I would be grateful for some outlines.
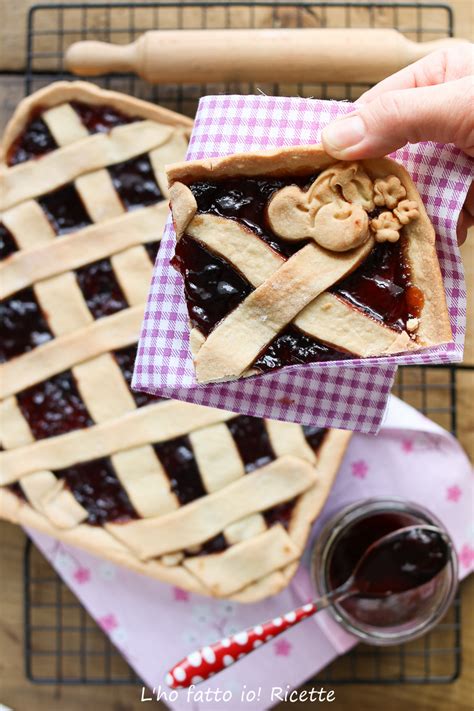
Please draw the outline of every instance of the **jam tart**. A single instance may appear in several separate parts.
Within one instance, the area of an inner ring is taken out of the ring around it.
[[[389,158],[337,163],[319,146],[304,146],[170,165],[167,169],[177,243],[172,265],[182,274],[191,330],[190,343],[198,383],[232,380],[290,365],[400,354],[451,341],[452,337],[443,284],[435,247],[435,233],[416,187],[404,168]]]
[[[348,443],[349,433],[263,420],[171,400],[160,400],[130,389],[136,346],[154,261],[167,212],[168,189],[163,165],[183,159],[191,122],[178,114],[86,83],[55,83],[22,102],[6,130],[0,173],[0,307],[3,331],[0,358],[0,416],[2,423],[2,450],[0,454],[0,517],[43,532],[152,577],[194,592],[252,602],[284,588],[297,567],[312,523],[324,503]]]

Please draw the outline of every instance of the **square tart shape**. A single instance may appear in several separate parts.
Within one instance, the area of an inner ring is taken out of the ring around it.
[[[167,165],[173,220],[178,243],[172,264],[183,276],[191,330],[190,343],[198,383],[228,381],[297,363],[383,356],[410,352],[451,341],[452,337],[443,283],[435,247],[435,233],[415,185],[404,167],[388,158],[338,163],[319,145],[294,147]],[[214,290],[205,303],[199,300],[199,288],[212,272],[216,273]]]
[[[8,354],[0,367],[2,447],[0,454],[0,517],[40,531],[145,574],[188,590],[246,601],[258,600],[283,588],[294,573],[312,522],[324,503],[348,442],[349,433],[334,431],[310,433],[297,425],[240,418],[231,413],[173,401],[157,401],[129,390],[130,373],[152,267],[152,254],[164,223],[167,192],[162,163],[183,156],[190,121],[160,108],[80,82],[54,84],[22,102],[6,130],[0,177],[2,185],[2,301],[13,299],[9,314],[25,327],[26,337],[21,353]],[[145,140],[156,187],[157,204],[128,204],[117,187],[117,171],[108,169],[143,152]],[[238,445],[254,428],[266,442],[267,454],[245,464]],[[115,285],[107,297],[115,299],[115,311],[111,314],[89,289],[95,280],[105,289],[110,278]],[[106,124],[97,141],[90,122],[103,120]],[[31,136],[41,150],[28,156]],[[92,261],[108,264],[87,275]],[[9,167],[12,152],[19,152],[22,160]],[[128,134],[132,125],[139,123],[137,139]],[[159,549],[149,548],[152,540],[160,541]],[[167,536],[152,535],[155,527]],[[268,523],[258,507],[267,511]]]

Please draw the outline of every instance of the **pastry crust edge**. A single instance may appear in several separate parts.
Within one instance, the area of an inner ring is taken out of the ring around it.
[[[26,501],[22,500],[15,494],[4,487],[0,487],[0,517],[12,523],[28,527],[50,536],[64,543],[78,547],[96,556],[126,567],[135,572],[184,589],[193,592],[212,597],[209,590],[203,588],[198,579],[181,566],[168,567],[155,560],[144,562],[139,560],[117,539],[104,528],[81,524],[71,529],[60,529],[53,526],[45,516],[38,512]],[[328,430],[318,451],[316,469],[322,471],[315,485],[299,496],[288,532],[290,537],[302,554],[308,542],[308,538],[312,525],[324,506],[352,435],[351,431],[337,430]],[[286,587],[298,568],[299,560],[267,575],[224,598],[244,603],[253,603],[277,594]]]
[[[73,100],[77,100],[96,105],[105,104],[117,108],[124,113],[133,116],[137,111],[141,119],[149,119],[168,125],[185,129],[188,137],[194,122],[187,117],[171,110],[165,108],[120,92],[104,89],[90,82],[82,81],[58,81],[48,85],[20,101],[5,128],[0,148],[0,163],[6,168],[6,157],[10,147],[25,127],[35,108],[48,109]]]

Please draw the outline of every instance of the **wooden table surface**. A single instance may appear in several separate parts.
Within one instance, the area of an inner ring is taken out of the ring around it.
[[[0,702],[17,711],[82,711],[85,705],[101,711],[129,711],[140,708],[140,690],[134,686],[43,686],[33,685],[25,679],[23,649],[23,605],[22,564],[25,536],[19,528],[0,522]],[[472,613],[474,597],[474,575],[461,586],[464,611],[462,625],[463,669],[459,679],[450,685],[396,685],[388,687],[381,685],[334,685],[335,701],[332,707],[338,711],[357,711],[362,708],[366,711],[399,711],[402,707],[414,711],[471,711],[474,707],[474,621]],[[15,0],[15,2],[0,2],[0,129],[22,93],[21,76],[14,75],[24,69],[26,12],[31,3],[29,0]],[[458,392],[459,437],[470,456],[474,457],[474,378],[469,372],[460,377]],[[466,350],[466,362],[474,365],[474,331],[472,315],[472,295],[474,291],[474,233],[462,249],[468,282],[470,317]],[[473,40],[473,26],[474,7],[471,0],[451,0],[455,13],[455,31],[457,36]],[[309,704],[283,704],[278,708],[299,709]]]

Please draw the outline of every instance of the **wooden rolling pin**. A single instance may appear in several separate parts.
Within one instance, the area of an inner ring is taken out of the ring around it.
[[[446,39],[420,43],[413,42],[394,29],[363,29],[310,28],[306,29],[186,30],[148,31],[132,44],[116,45],[93,41],[85,41],[72,44],[66,52],[66,64],[74,74],[92,76],[113,72],[134,72],[151,83],[177,83],[238,82],[242,81],[291,83],[348,82],[374,83],[433,51],[464,40]]]

